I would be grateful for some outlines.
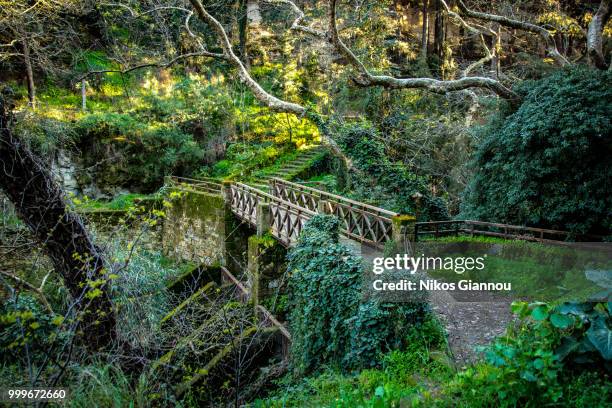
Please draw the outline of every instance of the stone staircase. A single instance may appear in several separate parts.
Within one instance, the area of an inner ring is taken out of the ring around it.
[[[321,145],[317,145],[307,149],[301,150],[297,153],[296,157],[292,160],[284,163],[276,163],[266,168],[254,172],[252,178],[245,183],[248,185],[267,192],[269,191],[269,180],[274,177],[288,180],[292,180],[299,175],[308,169],[320,159],[324,157],[327,153],[326,147]]]

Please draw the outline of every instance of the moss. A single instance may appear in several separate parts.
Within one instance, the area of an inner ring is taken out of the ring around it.
[[[160,322],[161,325],[163,325],[179,313],[186,307],[194,302],[199,300],[203,296],[209,293],[217,287],[216,282],[208,282],[208,283],[186,299],[182,302],[175,308],[168,313]]]
[[[400,214],[402,215],[397,215],[392,217],[392,222],[396,223],[399,225],[404,225],[405,223],[412,222],[416,222],[416,218],[414,215]]]
[[[276,238],[274,238],[270,232],[268,232],[262,236],[253,235],[248,238],[249,244],[250,245],[260,245],[264,247],[265,248],[269,248],[277,244],[277,242]]]
[[[195,375],[191,379],[180,384],[177,388],[177,394],[180,395],[184,394],[188,389],[207,379],[214,370],[217,365],[233,351],[245,344],[245,340],[253,336],[258,335],[266,340],[272,335],[278,332],[280,330],[276,326],[262,329],[261,331],[257,326],[253,326],[244,330],[222,349],[203,367],[197,370]]]

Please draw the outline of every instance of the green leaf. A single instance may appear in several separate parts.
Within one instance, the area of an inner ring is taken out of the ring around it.
[[[544,305],[539,305],[541,306],[538,306],[532,311],[531,316],[534,320],[539,321],[545,320],[548,316],[548,307]]]
[[[543,369],[545,365],[543,360],[540,358],[539,358],[534,361],[534,367],[539,370],[541,370]]]
[[[511,310],[513,314],[519,315],[519,317],[523,318],[527,315],[528,311],[528,306],[527,302],[515,301],[511,303]]]
[[[550,321],[554,327],[561,329],[565,329],[571,326],[573,322],[573,320],[569,317],[567,315],[563,315],[558,313],[553,313],[550,317]]]
[[[589,302],[582,303],[574,302],[566,302],[556,308],[556,312],[564,315],[569,314],[578,316],[584,320],[587,316],[587,314],[593,310],[593,305]]]
[[[590,327],[586,333],[587,337],[600,353],[604,359],[608,361],[612,360],[612,332],[606,323],[605,318],[600,316],[592,322]]]
[[[382,398],[384,395],[384,387],[382,386],[378,386],[375,390],[375,396],[378,397]]]
[[[521,375],[522,378],[530,382],[536,382],[537,380],[537,379],[532,372],[528,371],[524,371]]]
[[[565,359],[567,356],[578,348],[580,344],[574,337],[568,337],[563,338],[560,346],[557,348],[556,353],[558,359],[561,360]]]

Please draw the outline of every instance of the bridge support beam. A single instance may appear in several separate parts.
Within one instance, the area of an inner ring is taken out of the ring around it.
[[[255,235],[249,238],[248,243],[248,252],[247,285],[251,296],[251,300],[255,306],[262,303],[266,298],[282,292],[282,287],[283,283],[282,278],[286,270],[285,256],[286,258],[286,249],[274,238],[270,235],[265,235],[261,236]]]
[[[284,260],[286,255],[286,249],[269,233],[272,223],[272,215],[268,203],[257,203],[256,231],[256,235],[249,238],[248,243],[248,262],[247,273],[249,290],[251,294],[251,300],[255,306],[262,303],[265,298],[275,294],[280,289],[281,279],[286,269],[286,265]]]
[[[272,217],[270,207],[268,203],[258,203],[257,206],[256,229],[256,233],[258,237],[262,237],[269,231],[272,225]]]
[[[416,217],[412,215],[397,215],[392,217],[392,240],[395,244],[395,251],[405,253],[412,255],[413,250],[416,239],[415,229],[416,221]]]

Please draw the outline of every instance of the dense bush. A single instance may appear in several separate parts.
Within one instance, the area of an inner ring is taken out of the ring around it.
[[[390,161],[385,151],[385,146],[380,140],[380,135],[375,128],[365,123],[339,125],[336,130],[336,139],[346,154],[352,159],[356,173],[352,178],[352,187],[358,199],[370,201],[375,198],[379,201],[373,203],[392,210],[403,213],[414,214],[416,210],[413,194],[418,193],[422,195],[419,211],[419,217],[423,220],[440,220],[448,217],[444,203],[439,197],[433,197],[427,187],[427,178],[412,174],[400,163],[394,163]]]
[[[612,178],[612,123],[610,117],[612,102],[612,72],[581,69],[561,70],[539,81],[523,84],[520,90],[525,96],[522,105],[513,113],[493,121],[482,130],[483,136],[474,161],[476,173],[464,196],[463,212],[465,217],[489,221],[513,223],[568,230],[578,233],[610,234],[612,230],[612,186],[610,182]]]
[[[399,304],[382,303],[376,300],[361,301],[362,266],[360,258],[352,254],[348,248],[339,243],[339,222],[335,217],[318,215],[309,221],[302,232],[297,246],[288,253],[289,289],[290,330],[293,335],[292,348],[293,363],[299,372],[306,372],[325,365],[348,369],[376,365],[380,354],[403,346],[404,333],[412,325],[422,321],[427,315],[426,305],[405,303]]]
[[[510,328],[506,336],[496,339],[493,344],[485,349],[486,361],[460,373],[446,390],[460,399],[470,398],[476,406],[538,406],[554,404],[560,406],[582,406],[604,407],[611,394],[608,377],[612,355],[610,313],[610,304],[600,303],[565,303],[556,307],[541,303],[516,302],[511,307],[519,319],[514,327]],[[590,386],[585,386],[584,379],[591,377]]]
[[[63,343],[69,335],[66,331],[58,329],[63,320],[61,316],[54,316],[42,307],[40,303],[27,294],[21,294],[17,297],[11,298],[0,306],[0,364],[9,364],[14,361],[15,355],[26,356],[31,360],[43,359],[47,350],[57,341]]]
[[[165,175],[187,173],[197,168],[204,154],[203,150],[194,140],[192,135],[185,133],[173,125],[159,123],[145,124],[132,115],[115,113],[95,114],[86,116],[76,124],[76,131],[80,135],[78,146],[83,155],[84,167],[93,169],[93,181],[101,185],[122,186],[128,188],[140,187],[149,190],[160,186]]]

